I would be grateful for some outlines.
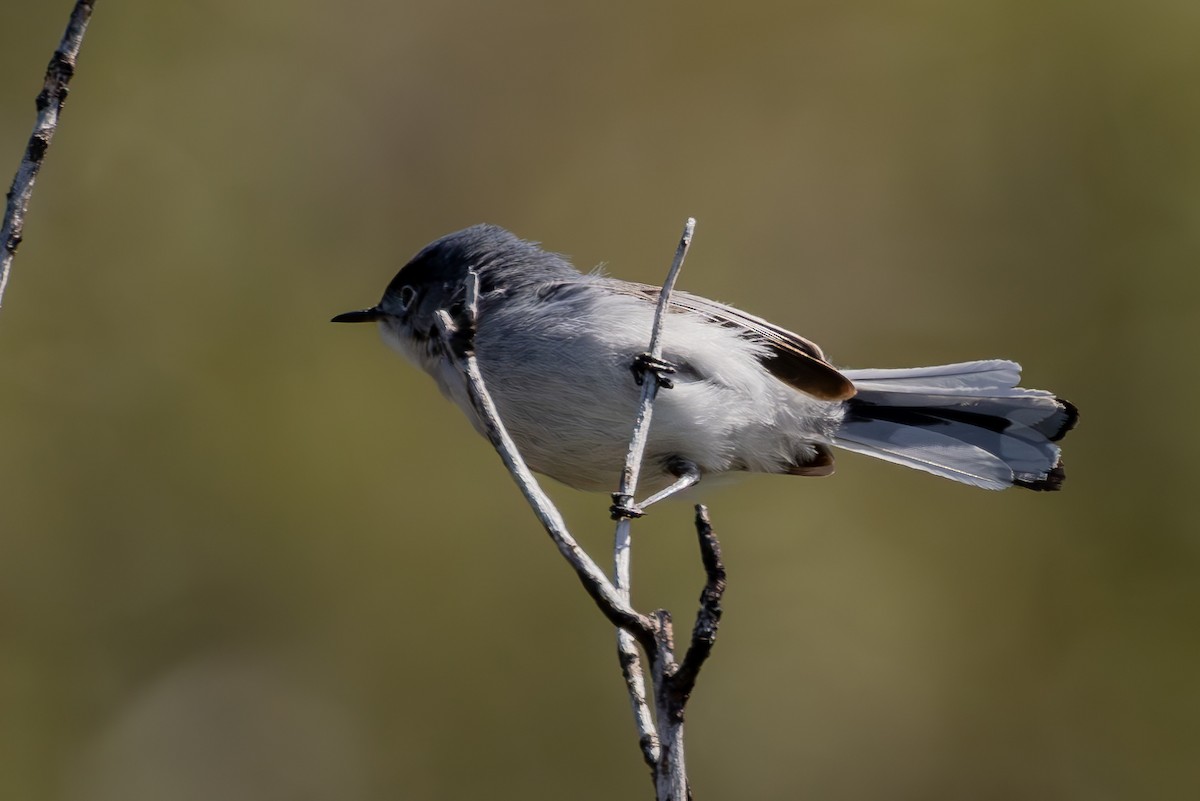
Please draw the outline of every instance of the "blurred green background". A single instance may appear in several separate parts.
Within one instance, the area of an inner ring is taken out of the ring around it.
[[[396,269],[427,240],[477,221],[492,221],[621,277],[660,282],[686,215],[700,221],[681,287],[740,305],[815,338],[844,366],[907,366],[1003,355],[1025,364],[1025,386],[1052,388],[1083,408],[1083,424],[1067,442],[1068,486],[1063,494],[987,493],[848,454],[833,479],[757,478],[707,492],[731,574],[724,629],[689,711],[689,762],[702,799],[1193,799],[1200,796],[1200,539],[1195,514],[1200,232],[1200,4],[1179,2],[684,3],[141,1],[98,3],[60,130],[41,177],[0,319],[0,799],[598,799],[650,797],[607,627],[539,528],[494,455],[425,377],[389,353],[369,329],[329,326],[331,314],[373,303]],[[10,0],[0,12],[0,166],[7,183],[28,137],[44,66],[66,23],[70,1]],[[636,527],[636,602],[690,619],[702,580],[686,505],[675,505]],[[605,563],[611,536],[604,498],[552,487],[578,537]]]

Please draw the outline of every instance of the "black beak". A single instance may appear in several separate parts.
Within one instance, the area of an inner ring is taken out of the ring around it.
[[[384,315],[378,307],[373,307],[368,309],[348,312],[340,314],[332,318],[330,322],[341,323],[352,323],[375,322]]]

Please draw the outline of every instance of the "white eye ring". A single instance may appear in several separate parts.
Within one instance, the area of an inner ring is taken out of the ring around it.
[[[400,291],[399,299],[402,309],[407,310],[411,305],[415,299],[417,294],[413,286],[405,285]]]

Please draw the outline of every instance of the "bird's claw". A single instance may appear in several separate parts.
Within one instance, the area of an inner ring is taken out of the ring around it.
[[[618,521],[622,519],[637,519],[645,516],[645,511],[639,506],[635,502],[632,496],[619,493],[612,493],[613,504],[610,508],[611,517],[613,521]]]
[[[655,358],[649,353],[640,353],[634,358],[631,370],[638,386],[642,386],[647,373],[652,374],[659,387],[666,389],[672,388],[675,384],[667,376],[676,372],[676,366],[660,358]]]

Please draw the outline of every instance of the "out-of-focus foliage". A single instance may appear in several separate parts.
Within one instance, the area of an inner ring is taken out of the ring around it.
[[[1200,5],[1181,2],[694,3],[133,1],[98,5],[59,133],[39,183],[0,321],[0,797],[38,799],[649,798],[607,627],[538,528],[493,454],[425,378],[387,352],[367,328],[328,326],[331,314],[373,303],[396,268],[433,236],[491,220],[625,278],[660,281],[686,215],[700,223],[681,287],[736,303],[815,338],[842,364],[891,367],[1005,355],[1025,364],[1025,385],[1052,388],[1082,406],[1083,424],[1067,442],[1068,488],[1061,495],[990,494],[848,455],[833,479],[760,478],[708,493],[731,574],[724,631],[690,712],[692,777],[704,798],[1195,799],[1200,793],[1200,539],[1195,515],[1200,231]],[[28,134],[43,68],[67,18],[69,1],[9,0],[0,13],[0,173],[11,175]],[[638,525],[636,601],[690,617],[701,580],[686,506],[672,507]],[[607,498],[558,490],[566,515],[601,558],[608,548]]]

